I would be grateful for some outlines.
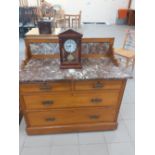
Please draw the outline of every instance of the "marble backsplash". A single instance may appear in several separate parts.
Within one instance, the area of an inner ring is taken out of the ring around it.
[[[30,45],[30,49],[33,55],[42,54],[55,54],[59,53],[59,44],[57,43],[31,43]],[[99,54],[107,54],[109,50],[110,45],[109,44],[108,42],[102,42],[100,43],[82,43],[82,54],[94,54],[92,53]]]

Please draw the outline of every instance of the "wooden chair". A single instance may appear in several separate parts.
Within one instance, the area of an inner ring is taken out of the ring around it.
[[[71,22],[71,17],[74,15],[66,14],[65,15],[64,10],[61,10],[61,12],[57,12],[55,16],[55,19],[56,27],[71,28],[72,26],[70,20]]]
[[[74,15],[72,19],[72,26],[73,28],[75,23],[76,26],[74,27],[79,28],[80,28],[81,20],[81,10],[78,15]]]
[[[64,14],[64,15],[65,28],[70,28],[71,27],[70,18],[71,20],[71,15],[69,14]]]
[[[58,27],[63,28],[61,27],[65,28],[66,27],[65,24],[65,19],[64,10],[62,9],[60,10],[55,12],[54,20],[55,22],[55,26]]]
[[[64,17],[65,27],[70,28],[80,28],[81,18],[81,12],[80,10],[79,14],[64,14]]]
[[[132,66],[132,70],[134,69],[135,61],[135,51],[134,53],[135,47],[135,35],[133,30],[128,30],[126,35],[125,38],[123,45],[123,47],[121,48],[115,48],[114,50],[115,54],[125,58],[126,60],[126,69],[129,65],[130,63]]]

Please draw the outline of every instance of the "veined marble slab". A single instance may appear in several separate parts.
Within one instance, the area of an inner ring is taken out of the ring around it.
[[[53,59],[48,58],[44,59],[31,59],[24,68],[20,69],[20,73],[19,74],[20,78],[20,82],[28,82],[47,81],[58,80],[73,79],[77,80],[94,79],[121,79],[132,78],[132,72],[130,66],[129,68],[125,68],[125,61],[120,61],[120,63],[119,67],[115,66],[109,58],[102,58],[94,59],[90,58],[86,59],[82,59],[82,69],[60,69],[60,60],[58,59]]]
[[[31,43],[30,46],[31,53],[34,55],[43,54],[59,54],[59,44],[57,43]],[[108,42],[103,42],[105,43],[101,42],[103,43],[82,43],[82,54],[94,54],[92,53],[99,54],[107,54],[109,50],[110,45],[109,44]]]

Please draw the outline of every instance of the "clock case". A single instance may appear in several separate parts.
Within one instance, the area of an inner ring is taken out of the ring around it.
[[[82,68],[81,61],[81,39],[83,35],[82,34],[71,29],[68,30],[64,32],[60,33],[58,37],[59,37],[59,41],[60,55],[60,68],[63,69],[80,69]],[[66,56],[68,55],[68,52],[65,51],[64,46],[65,41],[69,39],[70,39],[74,40],[77,44],[77,47],[75,53],[74,52],[75,60],[73,61],[67,61],[65,57]]]

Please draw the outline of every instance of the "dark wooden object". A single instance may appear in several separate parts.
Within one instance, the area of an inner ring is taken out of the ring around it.
[[[38,21],[38,26],[40,35],[41,34],[51,34],[52,32],[52,21],[50,20],[46,20],[48,21],[40,20],[42,21]]]
[[[131,9],[129,9],[128,12],[128,25],[133,26],[135,25],[135,10]]]
[[[59,37],[59,41],[60,53],[60,64],[61,62],[60,67],[61,69],[74,68],[82,68],[81,61],[81,42],[82,34],[79,33],[71,29],[68,30],[64,32],[60,33],[58,37]],[[64,46],[65,41],[69,40],[67,39],[71,39],[75,41],[77,46],[77,47],[74,53],[73,53],[75,58],[73,59],[76,59],[72,61],[68,61],[67,62],[66,57],[69,55],[65,49]]]

